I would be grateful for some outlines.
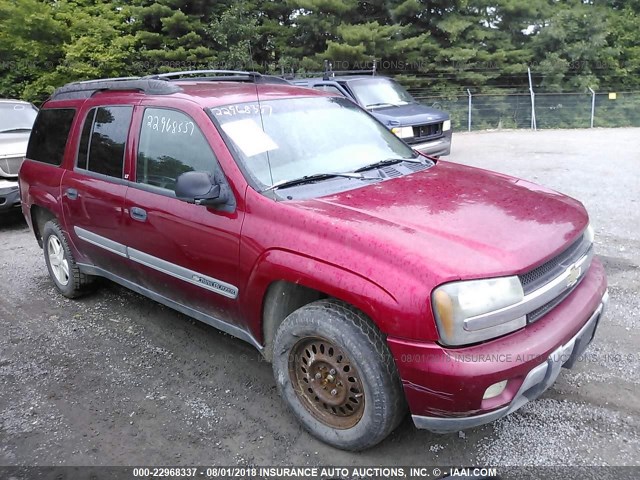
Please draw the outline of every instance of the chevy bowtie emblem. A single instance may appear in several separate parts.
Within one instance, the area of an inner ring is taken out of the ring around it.
[[[567,288],[571,287],[576,284],[581,274],[581,266],[573,265],[569,270],[569,274],[567,280]]]

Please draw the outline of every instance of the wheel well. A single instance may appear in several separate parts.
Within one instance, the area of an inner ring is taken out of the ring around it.
[[[42,233],[44,229],[46,222],[57,217],[50,211],[45,208],[41,207],[37,205],[33,205],[30,211],[32,223],[33,230],[37,241],[41,249],[43,245],[42,240]]]
[[[273,352],[273,342],[277,329],[284,319],[294,311],[303,306],[320,299],[329,297],[322,292],[297,284],[286,281],[276,281],[270,285],[264,298],[263,307],[263,320],[262,324],[264,343],[263,355],[268,362],[272,362]]]

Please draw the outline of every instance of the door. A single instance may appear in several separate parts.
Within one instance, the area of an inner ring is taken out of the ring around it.
[[[133,262],[142,286],[180,305],[202,312],[218,320],[236,324],[237,315],[239,244],[241,226],[244,213],[237,208],[233,196],[213,150],[194,116],[178,110],[151,106],[140,106],[136,115],[140,133],[136,150],[135,172],[126,195],[124,220],[129,259]],[[230,198],[228,204],[218,208],[189,204],[176,198],[173,190],[178,176],[187,171],[205,171],[211,174]],[[201,109],[192,113],[199,116],[203,128],[214,129],[213,125]]]
[[[82,128],[75,168],[65,172],[61,183],[63,211],[65,227],[79,253],[78,262],[91,264],[115,274],[126,278],[128,272],[126,264],[126,249],[123,243],[123,210],[127,186],[123,177],[126,147],[133,109],[131,105],[95,106],[88,110]]]

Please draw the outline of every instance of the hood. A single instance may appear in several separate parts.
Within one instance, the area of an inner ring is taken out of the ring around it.
[[[17,133],[0,133],[0,158],[23,156],[25,156],[30,135],[30,132],[19,132]]]
[[[580,202],[561,194],[526,181],[471,167],[440,161],[434,167],[417,173],[329,196],[302,202],[298,205],[326,216],[328,220],[349,226],[347,232],[356,232],[365,249],[409,260],[415,264],[426,264],[444,281],[462,278],[479,278],[523,273],[561,251],[585,229],[588,223],[588,215]]]
[[[374,116],[387,125],[409,126],[414,125],[428,124],[443,121],[449,119],[449,115],[440,110],[416,103],[390,107],[377,108],[370,111]]]

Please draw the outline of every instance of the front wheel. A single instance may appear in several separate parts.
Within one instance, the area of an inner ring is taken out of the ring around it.
[[[287,317],[279,328],[274,341],[273,369],[279,393],[304,427],[317,438],[333,446],[348,450],[363,450],[380,442],[400,423],[406,411],[402,389],[393,359],[381,333],[364,314],[349,305],[336,300],[320,300],[300,308]]]

